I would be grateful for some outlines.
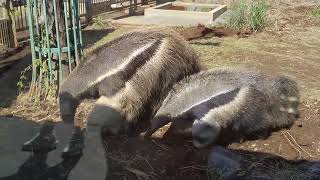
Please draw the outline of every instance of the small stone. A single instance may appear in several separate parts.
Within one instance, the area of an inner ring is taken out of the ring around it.
[[[308,171],[312,173],[320,176],[320,162],[316,162],[308,168]]]
[[[319,175],[320,177],[320,161],[309,161],[302,163],[300,166],[301,170],[302,168],[305,173],[309,173],[313,174],[318,177]]]

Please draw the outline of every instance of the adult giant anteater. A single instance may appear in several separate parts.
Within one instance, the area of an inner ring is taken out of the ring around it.
[[[186,78],[173,87],[164,101],[151,123],[150,129],[146,132],[145,137],[152,135],[157,129],[172,121],[168,134],[175,135],[189,135],[193,137],[193,142],[196,147],[203,147],[213,143],[230,143],[230,141],[240,140],[242,138],[247,139],[262,137],[266,137],[273,130],[288,127],[292,125],[298,114],[299,94],[296,82],[284,76],[279,76],[271,77],[255,71],[231,69],[221,69],[217,70],[208,70]]]
[[[118,134],[124,132],[130,132],[133,128],[142,118],[147,120],[152,117],[160,106],[173,84],[187,76],[200,71],[200,67],[198,63],[198,56],[180,36],[173,31],[164,29],[148,29],[146,30],[140,30],[128,33],[104,45],[86,57],[85,61],[76,68],[67,78],[63,83],[59,91],[59,98],[60,112],[64,125],[69,124],[73,126],[74,118],[76,110],[81,100],[88,98],[98,98],[95,105],[89,114],[88,121],[87,138],[97,138],[100,134],[100,129],[102,126],[104,132],[110,134]],[[47,124],[38,135],[24,144],[23,149],[27,151],[49,151],[55,148],[55,137],[52,132],[54,125]],[[76,128],[69,144],[62,154],[65,157],[76,155],[82,152],[83,146],[83,131]],[[90,132],[96,132],[91,135]],[[93,127],[93,131],[89,130]]]

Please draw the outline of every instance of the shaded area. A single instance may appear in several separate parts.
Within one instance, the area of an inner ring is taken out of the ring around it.
[[[48,153],[30,153],[21,151],[21,145],[31,137],[38,132],[40,127],[37,123],[19,118],[13,117],[0,117],[0,139],[1,143],[0,154],[0,180],[46,180],[50,178],[52,179],[61,180],[66,179],[70,172],[75,166],[81,157],[79,156],[67,159],[60,160],[60,158],[54,158],[61,162],[59,162],[52,166],[49,165],[54,161],[48,160]]]
[[[176,140],[162,139],[143,140],[139,137],[127,137],[126,136],[113,138],[107,140],[108,144],[113,144],[108,149],[108,155],[111,161],[111,179],[115,180],[128,179],[133,180],[140,179],[163,180],[182,179],[186,180],[203,179],[212,179],[245,180],[252,180],[261,178],[266,180],[277,179],[291,179],[296,180],[301,179],[314,180],[319,179],[319,161],[297,160],[288,160],[282,157],[274,155],[269,153],[255,152],[248,150],[238,150],[228,149],[225,147],[220,147],[224,150],[217,151],[216,156],[210,161],[218,162],[217,170],[223,170],[222,174],[218,174],[218,178],[213,178],[214,174],[209,176],[208,171],[213,169],[208,167],[208,158],[212,153],[212,148],[200,149],[193,147],[192,142],[185,139]],[[232,169],[232,164],[236,164],[236,169],[231,176],[222,177],[226,171],[224,168],[228,168],[227,171],[231,171],[230,164]]]
[[[88,146],[83,153],[83,155],[79,155],[66,158],[61,157],[62,150],[69,140],[68,137],[70,134],[70,128],[56,128],[55,132],[58,140],[60,140],[57,149],[49,153],[32,153],[21,151],[22,145],[23,143],[33,137],[40,130],[40,124],[27,120],[15,117],[3,116],[0,119],[0,140],[1,144],[0,151],[0,180],[68,180],[102,180],[101,176],[105,177],[106,169],[97,163],[106,162],[104,157],[99,156],[96,151],[97,143],[100,143],[100,138],[90,139]],[[63,123],[59,123],[55,126],[61,125]]]
[[[320,178],[320,161],[314,161],[298,160],[300,161],[287,160],[281,157],[273,155],[266,153],[260,153],[242,150],[232,150],[219,146],[213,146],[208,156],[208,163],[209,179],[213,180],[216,179],[240,180],[259,179],[267,180],[288,179],[296,179],[315,180]]]
[[[17,49],[14,49],[0,55],[1,60],[0,61],[0,107],[9,107],[19,94],[19,90],[17,84],[20,80],[21,75],[21,71],[25,70],[31,63],[31,55],[30,46],[24,44]],[[110,33],[114,31],[114,29],[106,29],[104,30],[83,30],[83,37],[84,49],[89,47]],[[31,79],[31,73],[29,70],[25,75],[27,79],[24,81],[29,82]]]
[[[98,41],[102,39],[104,37],[110,33],[111,33],[116,29],[111,28],[109,29],[100,29],[102,30],[86,29],[82,30],[83,46],[84,49],[89,47],[93,45]]]
[[[24,47],[25,48],[13,56],[11,56],[1,61],[3,62],[7,62],[14,65],[11,66],[7,68],[9,68],[7,71],[3,72],[0,71],[0,107],[9,107],[11,104],[16,98],[19,92],[17,85],[18,81],[20,80],[21,72],[22,71],[31,64],[31,57],[30,48],[31,47],[28,46]],[[31,80],[31,74],[29,71],[26,75],[27,80]]]
[[[28,159],[21,165],[16,173],[12,175],[5,177],[0,178],[0,180],[54,180],[67,180],[70,172],[75,166],[81,157],[82,156],[78,156],[73,158],[65,159],[60,163],[54,166],[50,167],[46,164],[46,162],[47,154],[32,154],[34,155],[30,155]]]

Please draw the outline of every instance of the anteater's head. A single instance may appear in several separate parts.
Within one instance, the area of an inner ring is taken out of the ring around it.
[[[292,115],[296,117],[299,117],[299,110],[298,112],[299,101],[300,97],[297,83],[289,78],[284,76],[280,76],[273,79],[273,83],[274,89],[275,87],[279,96],[280,94],[280,106],[281,106],[280,110],[284,112]]]
[[[111,136],[118,135],[123,133],[127,133],[127,131],[129,128],[129,124],[126,120],[126,118],[122,115],[119,107],[115,102],[111,102],[109,98],[105,97],[100,97],[96,102],[94,107],[93,108],[90,112],[87,118],[87,124],[89,125],[102,127],[102,134],[105,136]]]
[[[197,120],[197,119],[193,122],[192,129],[192,137],[194,146],[198,148],[202,148],[207,146],[211,144],[216,141],[220,131],[220,127],[216,124],[210,123],[212,124],[209,124],[201,120]],[[214,122],[213,120],[212,122]]]

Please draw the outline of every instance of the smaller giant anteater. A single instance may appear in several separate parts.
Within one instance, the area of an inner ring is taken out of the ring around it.
[[[291,126],[295,120],[298,114],[299,94],[296,82],[284,76],[279,76],[271,77],[255,71],[232,69],[220,69],[204,71],[186,78],[174,86],[158,111],[151,123],[151,127],[147,131],[145,135],[146,137],[150,136],[158,129],[172,121],[169,131],[167,131],[168,135],[181,135],[192,136],[195,147],[204,147],[212,143],[224,144],[243,139],[250,139],[263,137],[267,137],[272,131],[283,128],[287,128]]]

